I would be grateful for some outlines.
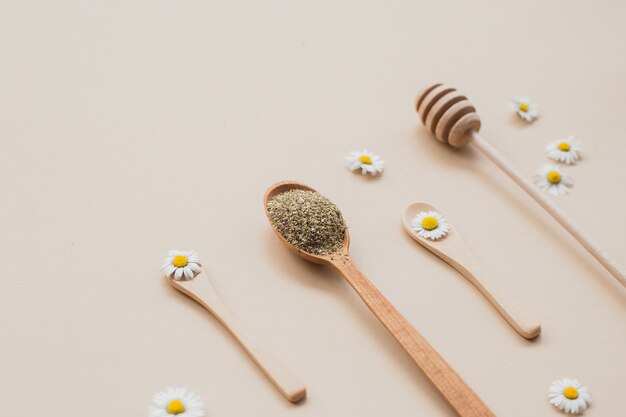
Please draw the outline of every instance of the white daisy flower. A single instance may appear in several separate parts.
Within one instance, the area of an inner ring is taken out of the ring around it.
[[[565,173],[557,166],[550,164],[545,164],[539,171],[535,180],[536,184],[543,190],[555,196],[564,195],[568,193],[573,185],[572,177]]]
[[[583,412],[588,406],[591,401],[591,397],[587,388],[575,379],[564,378],[559,380],[554,381],[551,386],[549,392],[550,403],[559,409],[565,411],[565,413],[577,414]]]
[[[538,106],[529,99],[525,97],[518,96],[514,96],[511,101],[513,109],[518,116],[522,119],[529,123],[531,123],[539,117],[539,111]]]
[[[167,278],[173,278],[178,281],[183,279],[188,280],[193,279],[197,274],[201,272],[201,265],[198,254],[193,251],[186,251],[170,250],[167,254],[166,259],[161,269]]]
[[[411,221],[411,228],[421,237],[436,240],[446,235],[450,228],[450,227],[447,221],[442,215],[435,211],[430,211],[426,212],[419,212]]]
[[[563,162],[569,165],[574,163],[581,158],[581,154],[582,148],[580,142],[574,140],[573,135],[565,138],[555,141],[547,145],[545,149],[547,156],[551,159],[559,162]]]
[[[149,409],[149,417],[168,417],[174,415],[180,417],[201,417],[205,416],[205,411],[203,402],[199,396],[193,392],[189,392],[186,388],[182,387],[174,388],[170,387],[164,391],[156,393],[152,398]]]
[[[383,172],[384,166],[384,161],[377,155],[366,150],[360,151],[353,151],[345,158],[348,162],[348,166],[351,171],[357,170],[360,168],[363,175],[369,173],[374,176]]]

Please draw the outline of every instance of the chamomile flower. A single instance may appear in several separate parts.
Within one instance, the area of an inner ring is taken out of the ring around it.
[[[205,416],[205,411],[203,402],[199,396],[193,392],[189,392],[186,388],[182,387],[173,388],[171,387],[163,391],[156,393],[152,398],[149,409],[149,417],[168,417],[172,416],[185,417],[201,417]]]
[[[384,161],[377,155],[364,149],[361,151],[352,151],[346,158],[350,170],[353,171],[360,169],[362,174],[365,175],[369,173],[373,176],[383,172],[384,166]]]
[[[550,164],[545,164],[539,171],[536,176],[535,181],[539,188],[555,196],[564,195],[568,193],[573,185],[572,177],[565,173],[557,166]]]
[[[573,135],[565,138],[554,141],[547,145],[545,149],[547,156],[551,159],[559,162],[563,162],[569,165],[574,163],[581,158],[581,152],[582,150],[580,142],[574,140]]]
[[[189,280],[194,278],[197,274],[201,272],[201,265],[198,254],[193,251],[186,251],[170,250],[167,254],[166,259],[161,269],[165,275],[170,278],[173,278],[178,281],[181,280]]]
[[[559,380],[554,381],[551,386],[549,392],[550,403],[566,413],[577,414],[583,412],[588,406],[591,401],[591,397],[587,388],[575,379],[564,378]]]
[[[539,111],[538,106],[529,99],[525,97],[518,96],[514,96],[511,101],[513,109],[518,116],[526,122],[531,123],[539,117]]]
[[[435,211],[430,211],[426,212],[419,212],[411,221],[411,228],[421,237],[436,240],[446,235],[450,228],[450,227],[447,221],[442,215]]]

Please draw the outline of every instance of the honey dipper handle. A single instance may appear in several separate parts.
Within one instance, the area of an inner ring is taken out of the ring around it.
[[[591,254],[626,288],[626,273],[622,267],[601,247],[587,234],[563,211],[551,200],[546,197],[535,185],[523,177],[521,173],[494,148],[475,131],[471,131],[472,138],[470,142],[482,153],[492,161],[510,177],[515,182],[522,188],[555,219]]]
[[[356,267],[348,255],[332,256],[331,263],[344,277],[356,291],[372,312],[404,349],[455,410],[462,417],[496,417],[477,395],[418,332]]]

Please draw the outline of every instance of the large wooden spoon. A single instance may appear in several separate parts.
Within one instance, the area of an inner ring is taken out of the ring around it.
[[[522,336],[528,340],[537,337],[541,331],[541,325],[527,314],[518,304],[517,300],[502,288],[501,280],[489,272],[471,253],[452,224],[449,230],[445,236],[435,241],[421,237],[413,230],[411,222],[418,213],[433,211],[442,213],[429,204],[420,202],[409,204],[405,209],[403,215],[403,226],[413,239],[449,264],[458,271],[477,287],[481,293],[485,296],[512,327]]]
[[[356,291],[368,307],[424,373],[461,417],[496,417],[477,395],[437,352],[358,269],[350,257],[348,249],[350,241],[348,231],[344,233],[343,246],[337,251],[327,255],[316,255],[302,251],[291,244],[274,228],[277,236],[287,247],[303,258],[314,263],[330,265],[336,269]],[[280,182],[270,187],[264,197],[265,212],[269,220],[268,202],[277,195],[290,190],[297,189],[316,192],[311,187],[295,182]]]

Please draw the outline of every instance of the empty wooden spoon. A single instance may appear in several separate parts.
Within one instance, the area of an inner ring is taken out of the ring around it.
[[[232,313],[211,284],[204,272],[200,272],[195,278],[188,280],[176,280],[172,278],[166,278],[169,284],[176,289],[196,301],[217,318],[220,322],[234,337],[285,398],[292,402],[298,402],[306,396],[306,388],[295,376],[266,349],[255,340],[251,334]]]
[[[264,195],[265,212],[277,235],[284,244],[298,255],[309,261],[321,264],[328,264],[335,268],[355,290],[368,307],[446,399],[460,417],[496,417],[477,395],[437,352],[358,269],[350,257],[348,251],[350,241],[348,231],[344,232],[343,243],[339,249],[329,254],[323,255],[317,255],[303,251],[291,244],[272,223],[268,207],[268,203],[275,197],[285,192],[292,190],[316,191],[310,187],[296,182],[281,182],[271,186]],[[292,216],[301,216],[306,210],[292,210]]]
[[[459,234],[452,225],[448,225],[449,229],[444,236],[436,240],[419,236],[412,226],[412,221],[419,213],[432,211],[442,213],[427,203],[418,202],[408,205],[405,209],[403,215],[403,224],[405,229],[413,239],[449,264],[469,280],[486,297],[513,328],[522,336],[528,340],[537,337],[541,331],[541,325],[527,314],[518,304],[514,297],[507,293],[501,284],[502,280],[485,269],[469,250]]]

